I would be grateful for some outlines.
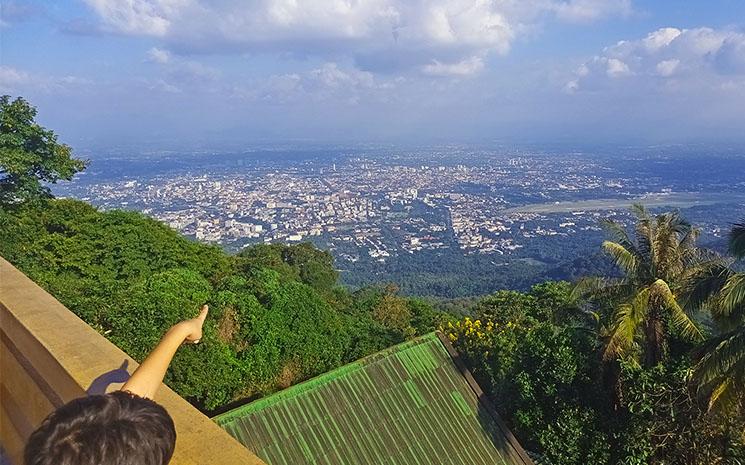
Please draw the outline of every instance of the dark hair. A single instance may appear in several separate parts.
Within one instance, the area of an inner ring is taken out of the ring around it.
[[[24,461],[26,465],[163,465],[170,461],[175,445],[176,433],[173,421],[165,409],[153,401],[127,392],[119,391],[108,394],[92,396],[76,399],[64,405],[49,415],[42,424],[30,437],[25,448]]]

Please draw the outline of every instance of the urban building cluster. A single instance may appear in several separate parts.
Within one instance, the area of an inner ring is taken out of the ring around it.
[[[364,255],[382,262],[391,257],[428,250],[459,249],[465,253],[508,255],[516,253],[531,240],[545,236],[569,236],[586,230],[599,230],[599,218],[622,213],[627,207],[609,208],[588,207],[582,202],[606,198],[629,198],[656,191],[660,196],[670,192],[670,185],[652,185],[608,168],[586,157],[557,157],[513,156],[467,163],[418,163],[408,160],[353,157],[337,161],[331,160],[268,166],[243,166],[238,169],[217,168],[197,172],[179,171],[107,181],[82,182],[71,185],[66,193],[106,208],[136,209],[163,221],[187,236],[236,249],[249,244],[259,243],[312,241],[336,252],[337,259],[354,262]]]

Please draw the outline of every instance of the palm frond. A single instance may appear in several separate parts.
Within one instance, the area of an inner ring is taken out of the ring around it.
[[[726,409],[745,399],[745,327],[741,327],[736,330],[725,334],[706,342],[699,351],[704,354],[694,368],[693,379],[699,384],[699,388],[709,393],[709,409]]]
[[[639,254],[634,243],[631,239],[628,233],[622,225],[610,219],[603,219],[600,223],[606,234],[613,241],[618,243],[634,254]]]
[[[687,231],[687,227],[682,223],[680,216],[674,213],[665,213],[656,217],[656,222],[652,239],[652,255],[653,267],[655,270],[655,276],[668,280],[682,272],[683,266],[679,240],[681,233]]]
[[[674,295],[665,281],[661,279],[657,279],[650,287],[652,293],[659,296],[671,318],[672,323],[681,333],[681,334],[694,340],[703,340],[703,335],[699,327],[687,313],[681,307],[678,303]]]
[[[721,296],[715,317],[733,320],[737,324],[745,315],[745,273],[735,273],[728,278],[721,292]]]
[[[632,345],[634,337],[634,333],[629,331],[631,327],[628,325],[621,326],[618,322],[611,329],[608,335],[608,340],[603,351],[603,360],[609,361],[617,359],[621,355]],[[619,321],[622,316],[633,312],[631,304],[623,304],[617,310]]]
[[[585,299],[599,301],[621,301],[631,297],[633,293],[634,286],[624,279],[620,278],[586,277],[580,279],[575,285],[570,295],[572,300],[580,300]]]
[[[592,298],[599,292],[605,289],[607,280],[609,279],[601,277],[583,277],[576,282],[573,287],[569,298],[573,301]]]
[[[694,378],[703,386],[709,385],[714,381],[726,375],[739,365],[745,368],[745,327],[741,327],[705,342],[698,350],[699,354],[703,354],[696,366],[694,374]]]
[[[603,250],[611,257],[616,265],[628,276],[633,276],[636,274],[638,263],[637,257],[625,247],[618,243],[610,241],[603,241],[602,246]]]
[[[643,289],[628,303],[620,305],[616,310],[614,323],[610,331],[609,339],[604,350],[603,357],[606,360],[612,360],[620,356],[627,355],[629,351],[634,345],[639,329],[646,318],[649,304],[649,289]]]
[[[729,252],[735,257],[739,259],[745,258],[745,222],[743,222],[734,224],[730,232],[729,237]]]
[[[702,231],[698,228],[689,227],[687,231],[684,232],[681,240],[680,241],[680,247],[683,249],[693,249]]]
[[[717,257],[710,260],[703,261],[687,266],[683,273],[679,278],[679,283],[680,299],[684,308],[691,310],[699,310],[707,303],[714,299],[724,286],[732,273],[726,260]]]
[[[650,216],[645,206],[641,203],[634,203],[630,208],[632,212],[637,218],[637,219],[642,221],[645,220],[649,220]]]
[[[732,263],[732,259],[723,257],[715,251],[709,249],[696,247],[689,247],[681,250],[681,253],[685,267],[689,269],[692,267],[705,267],[717,264],[728,265]]]
[[[679,210],[676,210],[663,215],[665,216],[670,228],[677,234],[681,237],[684,237],[690,231],[694,229],[691,224],[681,215]]]
[[[711,411],[722,407],[722,405],[731,405],[733,400],[733,389],[734,381],[730,378],[726,378],[714,388],[709,398],[708,406],[708,410]]]
[[[653,242],[654,232],[651,218],[644,206],[640,204],[634,204],[631,209],[637,218],[637,221],[635,225],[635,232],[637,247],[640,255],[648,264],[652,265],[653,249]]]

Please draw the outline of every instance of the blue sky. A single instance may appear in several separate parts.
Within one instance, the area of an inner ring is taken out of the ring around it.
[[[738,0],[700,1],[582,0],[119,0],[43,1],[3,0],[1,22],[0,93],[24,96],[39,108],[39,119],[77,147],[90,147],[147,144],[158,150],[175,144],[209,146],[277,142],[472,142],[497,141],[584,143],[745,142],[745,2]]]

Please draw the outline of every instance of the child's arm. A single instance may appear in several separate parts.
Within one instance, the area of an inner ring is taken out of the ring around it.
[[[145,398],[153,398],[163,379],[167,369],[176,351],[184,341],[198,343],[202,336],[202,327],[208,312],[208,305],[203,305],[199,315],[195,318],[178,323],[168,330],[159,343],[134,372],[127,382],[120,389]]]

